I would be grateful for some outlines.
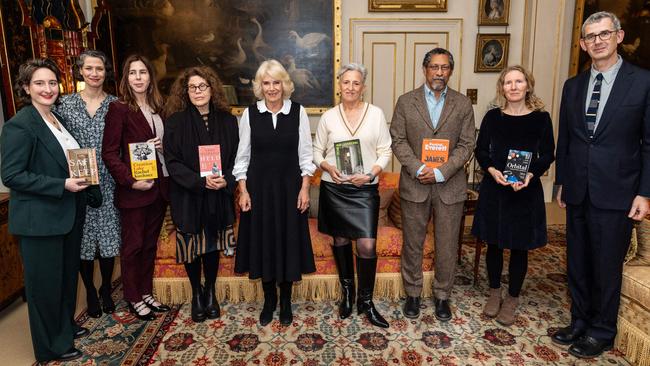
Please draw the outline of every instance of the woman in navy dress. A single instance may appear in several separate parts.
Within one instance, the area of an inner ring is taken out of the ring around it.
[[[287,325],[292,324],[291,293],[293,282],[302,280],[300,275],[316,271],[308,226],[307,210],[309,206],[309,180],[316,168],[312,161],[313,154],[309,122],[305,109],[289,99],[294,88],[287,72],[281,64],[273,59],[262,63],[256,73],[254,84],[254,92],[259,101],[246,109],[242,115],[239,128],[239,144],[233,174],[238,182],[240,191],[239,204],[242,211],[238,237],[235,271],[239,273],[249,272],[249,279],[262,279],[264,294],[264,306],[260,316],[260,325],[267,325],[272,319],[277,303],[276,282],[280,288],[280,324]]]

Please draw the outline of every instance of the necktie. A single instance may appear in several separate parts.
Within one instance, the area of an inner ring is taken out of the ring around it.
[[[585,118],[587,131],[590,138],[593,138],[594,133],[596,125],[598,107],[599,107],[600,98],[603,75],[600,73],[596,75],[596,79],[594,84],[593,91],[591,95],[591,99],[587,110]]]

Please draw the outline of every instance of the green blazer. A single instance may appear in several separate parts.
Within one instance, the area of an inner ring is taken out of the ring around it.
[[[81,199],[92,207],[99,207],[103,199],[98,186],[91,186],[76,194],[64,189],[65,180],[70,177],[65,153],[35,107],[28,105],[20,110],[17,114],[4,124],[0,138],[1,167],[0,172],[4,185],[10,188],[9,215],[9,230],[12,234],[24,236],[43,236],[64,235],[71,231],[74,224],[76,212],[76,200]],[[60,122],[65,125],[65,121],[61,116],[56,115]]]

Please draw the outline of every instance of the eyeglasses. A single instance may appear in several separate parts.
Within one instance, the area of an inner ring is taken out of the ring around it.
[[[451,66],[447,64],[443,65],[432,64],[434,65],[429,65],[426,67],[430,70],[435,71],[441,70],[445,72],[449,71],[451,68]]]
[[[202,83],[197,86],[198,85],[188,85],[187,90],[190,92],[196,92],[197,90],[201,91],[205,91],[206,89],[210,87],[210,86],[204,83]]]
[[[596,34],[589,34],[583,37],[583,40],[587,43],[591,43],[595,42],[597,36],[602,41],[606,41],[610,39],[612,35],[618,32],[618,30],[606,30]]]

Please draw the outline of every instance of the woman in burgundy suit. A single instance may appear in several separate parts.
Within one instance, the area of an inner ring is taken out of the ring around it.
[[[154,70],[149,60],[139,55],[131,55],[125,60],[119,87],[121,99],[111,103],[107,114],[103,142],[102,159],[116,182],[115,197],[115,204],[120,211],[122,229],[121,270],[124,296],[132,313],[141,320],[155,320],[154,312],[168,312],[169,307],[158,302],[152,295],[152,282],[157,240],[162,226],[168,199],[167,186],[168,175],[162,152],[163,122],[159,113],[162,108],[163,100],[155,82]],[[137,180],[132,176],[130,162],[129,143],[153,142],[156,148],[157,168],[158,178],[153,180]]]

